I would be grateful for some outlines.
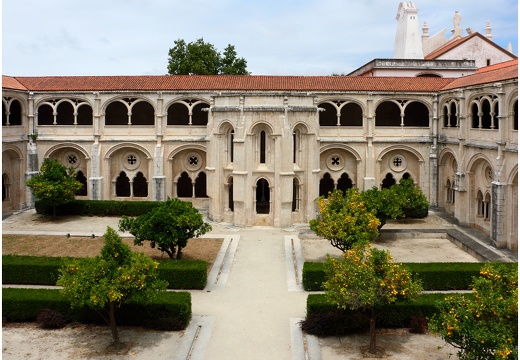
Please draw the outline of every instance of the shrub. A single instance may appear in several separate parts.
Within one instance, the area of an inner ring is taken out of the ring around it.
[[[168,289],[195,289],[202,290],[206,286],[207,280],[207,262],[200,260],[179,260],[175,261],[167,260],[159,261],[158,272],[159,270],[159,278],[168,282]]]
[[[412,179],[401,179],[399,183],[391,187],[391,191],[393,191],[402,202],[402,210],[406,218],[423,218],[428,216],[429,203],[428,200],[422,192],[420,188],[415,186]]]
[[[124,215],[129,216],[138,216],[147,213],[162,203],[163,202],[151,201],[126,201],[104,200],[72,200],[65,205],[56,207],[56,215],[104,216],[120,216]],[[52,214],[53,208],[39,201],[35,201],[35,207],[37,214]]]
[[[49,309],[44,309],[36,316],[36,321],[42,329],[59,329],[65,327],[67,322],[63,314],[57,311]]]

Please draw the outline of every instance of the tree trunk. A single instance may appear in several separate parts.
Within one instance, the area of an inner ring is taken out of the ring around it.
[[[120,341],[115,319],[115,310],[114,303],[110,300],[109,305],[110,308],[109,313],[110,326],[111,330],[113,339],[113,345],[112,345],[114,349],[118,349],[122,348],[122,344]]]
[[[375,309],[371,308],[370,329],[370,339],[369,352],[373,354],[377,353],[376,344],[376,322],[377,314]]]
[[[176,259],[179,260],[182,258],[182,253],[181,249],[182,250],[180,246],[179,245],[177,252],[177,254]]]

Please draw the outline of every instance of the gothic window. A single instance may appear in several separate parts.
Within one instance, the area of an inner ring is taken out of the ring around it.
[[[270,210],[270,193],[269,184],[266,179],[261,179],[257,180],[256,187],[256,214],[269,214]]]
[[[131,108],[131,125],[155,125],[155,114],[153,106],[149,103],[145,101],[140,101],[135,103]]]
[[[336,126],[337,124],[337,108],[333,105],[329,103],[323,103],[319,105],[320,112],[319,110],[319,125],[322,126]]]
[[[457,104],[454,102],[452,102],[443,107],[444,114],[443,112],[443,114],[445,123],[444,124],[445,127],[459,127],[458,118]]]
[[[493,105],[492,117],[491,122],[491,128],[494,129],[499,129],[499,107],[498,102],[495,102]]]
[[[446,185],[446,194],[447,192],[446,201],[447,203],[451,203],[452,201],[451,183],[449,179],[448,178]]]
[[[207,125],[208,121],[208,114],[207,110],[203,110],[209,108],[209,104],[199,103],[194,106],[192,110],[192,125],[203,125],[203,126]]]
[[[207,196],[207,189],[206,191],[207,184],[206,175],[204,172],[200,172],[198,176],[195,181],[195,197],[202,198],[208,197]]]
[[[297,178],[294,178],[293,181],[293,193],[292,206],[292,210],[293,212],[299,210],[300,208],[300,187],[299,182]]]
[[[475,103],[474,102],[471,106],[472,120],[472,128],[479,128],[480,124],[479,113],[478,105]]]
[[[74,109],[73,105],[69,102],[65,101],[60,103],[57,107],[56,124],[59,125],[74,125]]]
[[[405,109],[404,120],[404,126],[421,127],[429,127],[429,112],[427,107],[423,103],[417,102],[412,102],[407,105]]]
[[[340,126],[363,126],[363,120],[362,109],[358,104],[354,103],[348,103],[341,108],[340,117]]]
[[[168,108],[167,117],[167,125],[189,125],[189,110],[187,106],[183,103],[174,103]]]
[[[77,191],[76,194],[78,196],[87,196],[87,180],[83,172],[82,171],[78,171],[76,175],[76,180],[77,180],[82,184],[82,188]]]
[[[2,125],[4,126],[8,125],[11,126],[18,125],[22,125],[22,110],[21,105],[19,101],[14,99],[8,105],[8,109],[5,108],[5,105],[2,101]]]
[[[83,104],[78,107],[77,112],[77,124],[80,125],[92,125],[93,123],[93,111],[91,106],[84,104]]]
[[[177,196],[180,197],[190,197],[190,199],[193,195],[193,190],[192,181],[187,172],[183,172],[179,178],[177,182]]]
[[[126,105],[119,101],[114,101],[107,106],[105,116],[105,125],[129,125],[129,114],[128,116],[129,111]]]
[[[48,104],[43,104],[38,107],[38,125],[53,125],[54,123],[54,118],[53,111],[52,107]]]
[[[489,101],[486,99],[484,99],[481,104],[482,117],[481,124],[479,127],[486,129],[490,129],[491,127],[492,120],[491,115],[491,107]]]
[[[409,173],[407,172],[403,174],[402,179],[409,180],[407,179],[411,179],[413,182],[413,179]]]
[[[490,210],[491,201],[491,197],[489,193],[486,193],[486,195],[484,201],[484,218],[485,220],[489,220],[490,216],[489,210]]]
[[[347,190],[353,187],[352,181],[348,175],[347,173],[343,173],[338,181],[337,185],[337,189],[341,190],[345,196]]]
[[[144,176],[142,172],[138,172],[133,180],[132,186],[133,188],[133,196],[136,197],[147,197],[148,195],[148,187],[147,180]]]
[[[234,161],[234,131],[233,129],[229,132],[228,141],[228,151],[229,161],[232,162]]]
[[[482,192],[479,190],[477,193],[477,215],[483,217],[484,215],[485,210],[485,206]]]
[[[388,189],[392,186],[396,184],[396,181],[391,173],[387,173],[387,174],[383,180],[382,183],[381,187],[384,188],[388,188]]]
[[[319,188],[319,196],[329,197],[329,192],[335,191],[334,190],[334,181],[331,177],[329,173],[325,173],[323,177],[320,181]]]
[[[513,130],[518,130],[518,101],[515,101],[513,108],[514,113],[513,114]]]
[[[385,101],[378,105],[376,111],[375,126],[401,126],[401,112],[400,108],[396,103],[389,101]]]
[[[234,211],[234,207],[233,190],[233,178],[231,177],[229,178],[228,189],[228,207],[230,211]]]
[[[125,172],[123,171],[122,171],[116,180],[116,196],[119,197],[130,197],[130,181]]]
[[[3,173],[2,178],[2,201],[8,201],[10,198],[10,185],[9,176],[6,174],[8,173]]]
[[[471,106],[472,128],[487,129],[499,129],[499,120],[498,122],[499,110],[498,103],[496,100],[496,95],[490,99],[487,97],[483,97],[475,99]]]
[[[259,144],[260,158],[260,162],[261,164],[265,164],[266,162],[266,132],[262,130],[259,135]]]

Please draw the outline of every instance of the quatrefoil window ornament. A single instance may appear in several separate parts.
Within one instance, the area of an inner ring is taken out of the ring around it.
[[[188,161],[190,165],[195,166],[198,164],[199,160],[197,156],[190,156],[188,160]]]
[[[342,156],[336,153],[329,155],[326,159],[326,164],[329,169],[334,171],[338,171],[344,168],[344,160]]]
[[[393,171],[397,172],[401,172],[405,170],[407,166],[407,162],[405,157],[401,155],[396,155],[392,157],[391,157],[389,161],[389,166]]]
[[[334,165],[340,165],[340,158],[338,157],[332,157],[331,160],[331,164]]]
[[[185,160],[185,166],[187,170],[194,171],[199,170],[202,166],[204,161],[200,154],[195,152],[190,152],[192,153],[187,154]]]
[[[137,153],[133,152],[129,152],[123,155],[121,160],[123,167],[124,167],[129,170],[133,170],[137,169],[140,165],[140,161],[141,161],[140,157]]]
[[[74,154],[69,154],[67,158],[68,163],[71,165],[73,165],[77,163],[78,159],[76,155]]]
[[[63,163],[68,164],[68,166],[69,166],[75,169],[78,168],[81,162],[81,160],[79,156],[76,152],[70,151],[72,152],[67,152],[62,159]]]
[[[137,162],[138,161],[135,155],[132,154],[127,156],[127,160],[128,164],[133,165],[135,165]]]

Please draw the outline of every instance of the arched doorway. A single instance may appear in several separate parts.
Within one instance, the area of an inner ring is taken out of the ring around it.
[[[270,193],[269,184],[266,179],[261,179],[257,180],[256,187],[256,214],[269,214],[270,210]]]

